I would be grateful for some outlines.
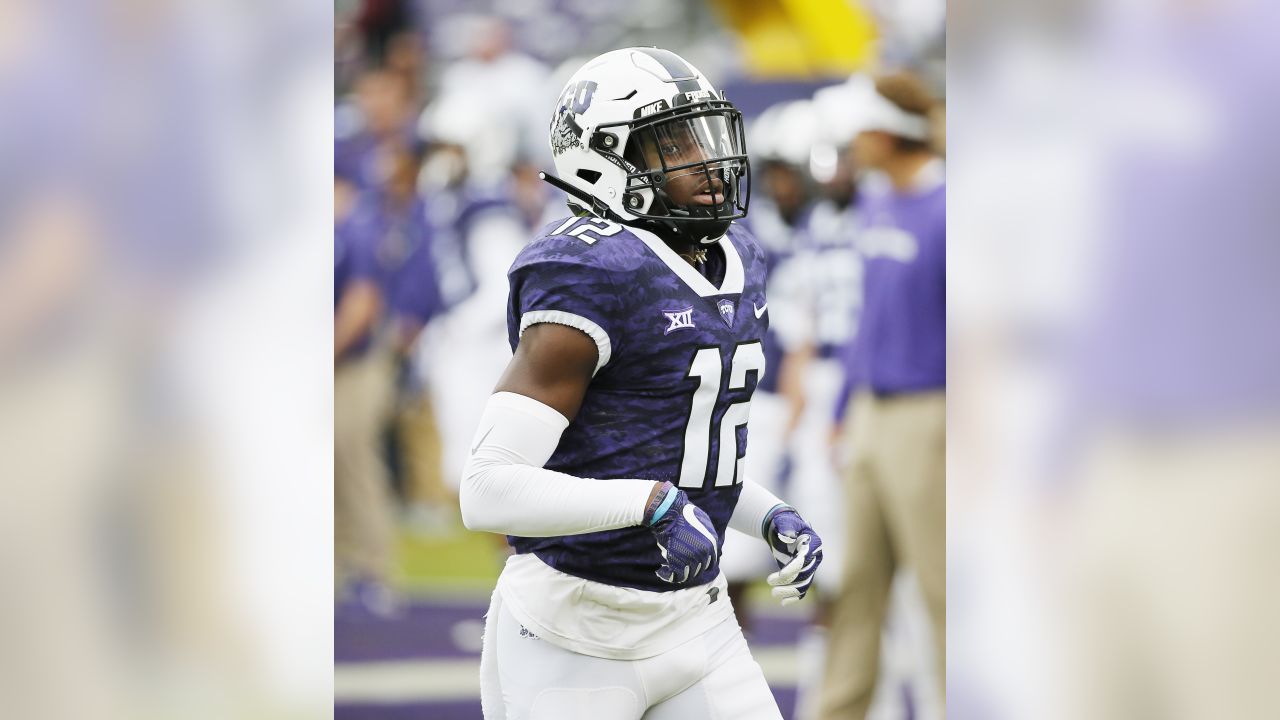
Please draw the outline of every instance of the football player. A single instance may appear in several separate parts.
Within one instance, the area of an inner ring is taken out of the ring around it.
[[[804,598],[822,557],[821,539],[797,511],[742,475],[751,396],[765,370],[761,342],[768,325],[764,257],[756,241],[733,221],[746,216],[750,179],[740,114],[700,72],[674,53],[654,48],[630,48],[607,53],[588,62],[566,83],[551,121],[550,143],[559,177],[544,178],[567,193],[573,216],[553,222],[521,253],[509,271],[508,333],[514,356],[484,411],[462,479],[460,499],[464,521],[470,529],[507,534],[515,552],[501,574],[488,615],[480,670],[485,718],[629,718],[654,720],[716,717],[777,720],[781,715],[733,614],[717,563],[728,526],[765,540],[780,568],[767,579],[784,605]]]

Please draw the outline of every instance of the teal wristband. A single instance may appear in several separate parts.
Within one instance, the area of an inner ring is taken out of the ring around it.
[[[663,500],[655,512],[649,523],[650,526],[656,524],[665,513],[674,503],[677,492],[676,488],[672,487],[667,493]]]
[[[766,514],[762,523],[761,530],[762,537],[768,542],[769,527],[774,517],[780,512],[794,509],[785,503],[779,503],[769,510]]]

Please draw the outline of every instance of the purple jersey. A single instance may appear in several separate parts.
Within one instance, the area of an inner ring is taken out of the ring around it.
[[[925,169],[929,183],[911,192],[897,192],[887,187],[864,192],[858,208],[861,219],[856,242],[864,261],[864,300],[859,327],[846,358],[847,384],[881,393],[918,392],[945,388],[946,371],[945,264],[946,198],[941,161]]]
[[[438,273],[433,254],[433,229],[425,203],[420,197],[415,197],[405,208],[393,209],[388,201],[383,201],[379,210],[381,239],[378,243],[378,258],[386,276],[388,305],[392,315],[420,326],[441,312],[443,303],[439,290]]]
[[[723,257],[713,251],[711,263],[719,266],[723,281],[716,287],[652,233],[593,218],[571,218],[552,224],[519,254],[509,273],[508,333],[513,350],[523,329],[538,322],[555,322],[580,328],[597,342],[601,361],[576,418],[567,428],[546,468],[583,478],[668,480],[680,486],[710,517],[722,540],[742,486],[742,459],[747,449],[747,420],[750,399],[764,372],[763,340],[768,326],[764,253],[749,232],[735,224],[719,243]],[[662,560],[650,529],[633,527],[610,531],[548,538],[508,538],[518,553],[533,553],[556,570],[598,582],[655,591],[674,589],[654,575]],[[690,584],[710,583],[718,571],[707,571]]]
[[[377,234],[370,231],[371,217],[366,213],[359,209],[335,224],[334,239],[335,260],[334,271],[335,288],[334,293],[335,312],[347,290],[355,283],[365,281],[381,286],[385,279],[377,257]],[[342,359],[347,359],[363,354],[372,344],[371,334],[367,332],[347,350]]]

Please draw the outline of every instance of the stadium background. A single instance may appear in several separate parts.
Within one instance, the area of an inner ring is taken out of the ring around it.
[[[477,668],[484,609],[506,552],[499,537],[464,531],[456,515],[456,478],[481,406],[508,358],[503,314],[506,264],[545,220],[563,213],[563,196],[536,180],[536,170],[553,168],[545,137],[551,105],[566,78],[591,55],[621,46],[655,45],[676,51],[706,73],[741,109],[749,122],[749,151],[784,154],[819,178],[831,173],[830,153],[839,150],[841,119],[812,98],[823,88],[841,86],[853,75],[906,67],[922,75],[941,98],[944,92],[945,8],[941,0],[878,2],[774,0],[694,2],[671,0],[553,0],[494,2],[368,0],[335,4],[335,173],[357,209],[362,197],[394,182],[402,158],[427,215],[438,289],[420,316],[396,373],[395,398],[382,449],[396,503],[393,570],[386,584],[341,589],[335,612],[335,716],[339,718],[480,718]],[[822,658],[812,647],[811,602],[782,611],[759,582],[748,597],[755,623],[749,638],[787,719],[806,717],[805,689],[797,684]],[[895,620],[899,636],[885,644],[884,675],[873,718],[935,717],[941,704],[923,681],[919,614],[909,581],[904,579]],[[399,343],[403,329],[382,327],[379,335]]]

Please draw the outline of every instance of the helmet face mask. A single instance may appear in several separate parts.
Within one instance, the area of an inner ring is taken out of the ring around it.
[[[742,191],[744,178],[748,184],[749,163],[745,153],[741,114],[726,100],[711,100],[672,109],[630,125],[630,136],[624,157],[638,169],[627,174],[627,192],[624,199],[638,219],[661,224],[685,224],[677,231],[684,235],[698,235],[700,240],[715,240],[726,231],[730,222],[746,216],[748,197]],[[647,190],[653,195],[652,201],[645,204],[643,192]]]
[[[550,141],[557,168],[566,183],[591,196],[593,208],[605,208],[624,223],[651,228],[688,241],[713,242],[726,232],[732,220],[746,216],[751,184],[741,113],[706,81],[704,77],[672,52],[651,48],[633,48],[607,53],[588,63],[568,82],[552,121]]]

